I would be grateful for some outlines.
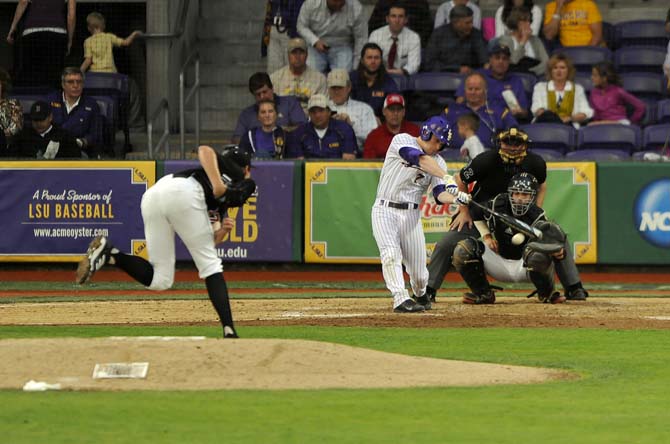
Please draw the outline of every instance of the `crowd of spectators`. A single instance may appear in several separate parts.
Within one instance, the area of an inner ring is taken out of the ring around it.
[[[399,87],[403,81],[423,72],[447,72],[462,76],[459,86],[444,104],[442,113],[453,130],[453,145],[463,158],[471,158],[493,145],[492,136],[508,127],[538,122],[578,126],[598,123],[639,124],[647,111],[645,102],[624,90],[612,63],[594,63],[589,94],[575,78],[576,71],[570,57],[560,52],[560,47],[589,46],[601,48],[607,46],[601,14],[596,3],[590,0],[557,0],[540,7],[531,0],[503,0],[493,17],[484,20],[475,0],[450,0],[441,4],[432,20],[427,1],[378,0],[367,24],[362,16],[359,0],[269,0],[266,21],[273,28],[264,34],[266,44],[271,48],[273,32],[284,34],[283,41],[295,42],[285,50],[289,60],[272,74],[273,83],[285,79],[277,94],[297,96],[304,107],[315,94],[323,94],[323,73],[326,77],[328,106],[306,109],[309,121],[301,127],[301,139],[323,136],[332,121],[343,122],[353,130],[356,146],[353,152],[358,157],[383,158],[391,138],[400,131],[411,131],[416,127],[405,119],[412,106],[413,90]],[[309,149],[293,150],[290,145],[295,139],[288,130],[286,140],[286,157],[297,151],[300,156],[339,157],[348,151],[326,156],[313,139]],[[316,127],[311,123],[312,113],[322,109],[329,112],[329,120]],[[313,72],[312,87],[297,87],[305,72]],[[670,43],[665,64],[659,71],[670,75]],[[253,108],[254,125],[260,125]],[[272,69],[271,60],[268,54],[268,70]]]

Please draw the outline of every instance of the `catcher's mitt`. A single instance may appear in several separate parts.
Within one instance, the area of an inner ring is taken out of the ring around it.
[[[546,221],[539,221],[533,226],[542,232],[542,237],[527,243],[527,248],[534,251],[550,254],[558,253],[564,246],[567,236],[560,226],[554,222]]]
[[[224,206],[228,208],[233,207],[241,207],[256,190],[256,183],[251,179],[244,179],[240,181],[231,183],[227,183],[227,190],[218,200],[221,206]]]

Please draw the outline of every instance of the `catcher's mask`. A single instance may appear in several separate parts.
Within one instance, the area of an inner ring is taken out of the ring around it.
[[[433,116],[424,122],[421,127],[420,136],[421,140],[430,141],[434,134],[441,143],[440,150],[442,150],[450,144],[452,136],[452,131],[445,119],[440,116]]]
[[[537,179],[532,175],[526,172],[515,174],[510,181],[507,190],[510,203],[514,216],[521,216],[527,213],[531,204],[535,202],[539,185]]]
[[[529,138],[527,134],[518,128],[513,127],[509,129],[501,132],[496,137],[496,144],[499,149],[499,154],[504,162],[518,164],[526,157]]]

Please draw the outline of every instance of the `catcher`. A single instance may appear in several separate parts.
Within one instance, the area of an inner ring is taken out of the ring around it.
[[[209,297],[221,321],[225,338],[238,338],[235,330],[221,261],[214,246],[233,228],[234,220],[225,216],[228,207],[241,207],[256,190],[255,182],[250,178],[250,156],[236,146],[226,146],[219,155],[212,147],[199,146],[198,155],[201,167],[164,176],[143,194],[141,205],[149,262],[138,256],[122,253],[112,245],[107,237],[99,236],[92,240],[84,258],[79,263],[76,279],[79,285],[89,281],[93,274],[106,264],[116,265],[140,283],[153,290],[167,290],[173,285],[175,268],[175,253],[174,234],[179,235],[189,251],[199,272],[199,277],[205,280]]]
[[[493,304],[495,300],[495,293],[486,278],[486,274],[501,282],[532,282],[536,289],[529,297],[537,293],[540,302],[556,304],[566,301],[565,296],[554,290],[554,264],[565,259],[566,236],[559,225],[546,220],[544,210],[535,204],[538,190],[538,181],[533,175],[523,172],[513,176],[509,183],[506,193],[502,193],[487,201],[484,205],[499,213],[510,215],[540,230],[543,235],[538,239],[527,239],[522,233],[518,233],[489,213],[477,207],[470,208],[474,223],[481,236],[481,241],[473,237],[469,237],[459,242],[454,251],[453,264],[472,292],[463,296],[463,304]]]

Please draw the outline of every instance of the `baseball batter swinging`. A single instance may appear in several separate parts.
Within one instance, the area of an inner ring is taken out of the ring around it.
[[[107,237],[99,236],[92,240],[86,254],[79,264],[76,278],[79,285],[89,281],[95,272],[108,263],[119,267],[140,283],[153,290],[167,290],[173,285],[175,270],[175,233],[181,238],[191,255],[199,272],[199,277],[205,280],[209,297],[221,321],[225,338],[237,338],[221,261],[214,248],[233,227],[235,221],[225,216],[228,208],[242,206],[255,191],[256,185],[250,177],[250,156],[236,146],[227,147],[219,154],[212,147],[202,145],[198,149],[199,168],[166,175],[144,193],[141,203],[149,261],[137,256],[125,254],[114,248]],[[214,225],[210,219],[212,217],[222,221]]]
[[[428,273],[426,262],[425,238],[421,224],[419,201],[430,186],[435,200],[443,204],[458,203],[466,206],[471,196],[459,190],[447,170],[446,162],[437,153],[447,145],[451,138],[451,131],[443,118],[436,116],[426,121],[421,128],[420,136],[416,137],[403,133],[396,135],[389,146],[382,169],[376,197],[371,213],[373,234],[379,249],[384,280],[393,297],[394,312],[401,313],[421,312],[431,308],[430,300],[425,295]],[[402,268],[405,265],[416,300],[411,299],[406,288]]]

